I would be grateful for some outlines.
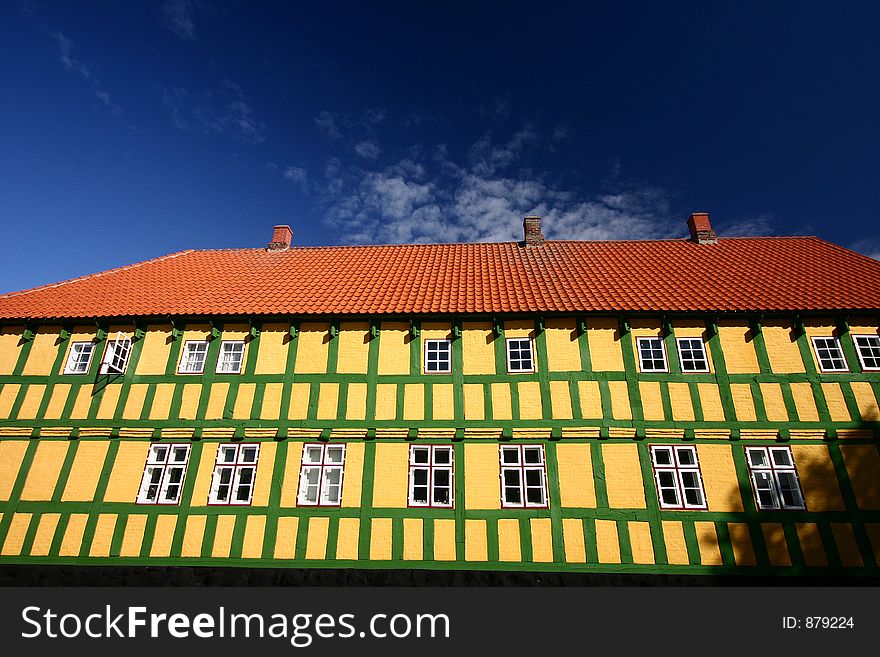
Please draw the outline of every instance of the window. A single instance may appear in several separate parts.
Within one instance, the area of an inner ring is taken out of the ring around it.
[[[853,340],[857,350],[861,365],[864,370],[880,370],[880,336],[872,335],[854,335]]]
[[[747,447],[746,453],[757,504],[759,509],[804,509],[804,503],[790,447]]]
[[[201,374],[204,370],[205,362],[208,346],[208,341],[186,341],[183,346],[183,351],[179,365],[178,373],[183,374]]]
[[[103,360],[100,369],[100,374],[121,374],[125,372],[131,353],[131,340],[121,332],[118,332],[116,337],[113,341],[108,341]]]
[[[661,509],[706,509],[706,503],[696,451],[693,446],[651,446],[652,458]]]
[[[237,374],[241,372],[245,345],[244,341],[222,341],[220,347],[220,352],[216,369],[216,373],[226,373]]]
[[[70,351],[64,371],[65,374],[87,374],[94,351],[94,343],[90,342],[72,342]]]
[[[637,342],[641,372],[667,372],[668,370],[666,361],[665,350],[662,338],[656,337],[638,337]]]
[[[298,498],[298,505],[339,506],[341,498],[342,482],[345,453],[345,445],[339,444],[308,444],[304,446]]]
[[[826,372],[835,372],[848,371],[846,360],[838,340],[836,337],[812,337],[813,346],[819,365],[821,371]]]
[[[249,505],[252,499],[259,449],[259,444],[222,444],[218,449],[209,497],[209,505]]]
[[[438,507],[447,508],[453,506],[452,484],[453,480],[453,447],[442,445],[412,445],[410,451],[409,478],[409,505],[417,507]]]
[[[546,477],[544,465],[544,449],[542,445],[506,445],[500,447],[502,502],[503,507],[533,507],[544,508],[548,507],[548,502],[546,490]]]
[[[677,338],[677,344],[682,373],[686,373],[709,372],[709,365],[702,338]]]
[[[424,369],[425,373],[451,373],[451,342],[448,340],[426,340],[424,348],[425,352]]]
[[[151,444],[148,454],[147,461],[137,499],[138,504],[178,504],[181,494],[191,447],[187,444]]]
[[[528,372],[534,372],[535,370],[532,342],[529,338],[511,338],[506,340],[507,350],[507,365],[509,373]]]

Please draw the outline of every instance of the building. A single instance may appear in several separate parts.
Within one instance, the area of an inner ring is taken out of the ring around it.
[[[691,215],[688,239],[620,242],[544,241],[539,217],[526,217],[520,243],[295,248],[289,227],[277,226],[268,248],[181,252],[139,264],[0,297],[0,563],[464,569],[663,574],[876,574],[880,550],[880,456],[877,437],[880,372],[880,263],[814,237],[716,238],[706,214]]]

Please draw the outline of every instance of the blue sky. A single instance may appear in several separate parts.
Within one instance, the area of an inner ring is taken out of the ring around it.
[[[6,248],[0,263],[0,292],[41,285],[190,248],[253,247],[268,243],[274,223],[289,223],[299,245],[518,240],[523,214],[542,214],[548,237],[577,240],[682,237],[690,210],[707,210],[720,234],[814,234],[880,258],[880,178],[877,3],[542,3],[404,2],[300,3],[193,0],[70,3],[32,0],[6,3],[0,11],[0,219]]]

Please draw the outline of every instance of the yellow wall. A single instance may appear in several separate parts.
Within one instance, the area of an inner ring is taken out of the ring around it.
[[[132,503],[136,500],[146,462],[147,455],[150,443],[146,441],[120,441],[119,446],[105,493],[104,500],[110,502],[119,502]]]
[[[841,445],[841,451],[857,503],[860,509],[873,510],[880,509],[880,484],[877,479],[880,474],[880,456],[876,445]]]
[[[23,375],[47,376],[52,373],[52,367],[58,354],[58,341],[60,337],[60,327],[50,326],[43,326],[38,329],[33,340],[33,344],[23,370]]]
[[[596,504],[591,456],[591,445],[586,443],[557,443],[555,447],[558,466],[558,476],[560,491],[560,503],[562,507],[585,508],[594,508]]]
[[[462,335],[461,339],[463,355],[463,374],[495,374],[495,359],[494,336],[492,324],[488,322],[463,322],[462,327]]]
[[[610,508],[645,508],[646,502],[637,446],[628,442],[618,444],[603,444],[602,448],[608,501]]]
[[[408,473],[409,445],[405,443],[394,443],[381,442],[376,443],[373,497],[373,507],[380,508],[406,508],[408,499]]]
[[[290,326],[286,323],[263,324],[259,337],[257,359],[255,369],[255,374],[281,374],[285,371],[290,340]]]
[[[341,373],[359,373],[363,374],[367,373],[370,335],[370,327],[368,322],[340,322],[337,371]]]
[[[697,450],[699,463],[709,510],[715,512],[743,512],[742,501],[733,460],[732,447],[726,444],[697,444]]]
[[[22,345],[20,341],[23,331],[23,327],[2,327],[0,330],[0,375],[7,375],[12,374],[19,357]]]
[[[803,492],[807,511],[831,511],[844,510],[844,506],[839,487],[827,446],[823,445],[791,445],[792,452]]]
[[[28,441],[14,440],[2,440],[0,443],[0,501],[4,501],[8,500],[18,474],[23,459],[28,446]]]
[[[379,375],[402,374],[410,374],[410,327],[408,322],[382,322],[379,337],[379,350],[378,371]]]
[[[777,321],[764,324],[762,330],[771,368],[774,373],[799,373],[805,371],[804,365],[797,342],[790,323]]]
[[[297,338],[297,351],[294,369],[294,373],[325,373],[327,369],[328,351],[330,336],[328,323],[313,323],[302,322]]]
[[[27,501],[48,501],[52,499],[53,492],[55,487],[69,447],[69,442],[61,440],[41,440],[38,445],[21,494],[21,499]]]
[[[136,370],[136,375],[160,375],[165,373],[171,347],[171,327],[167,325],[148,325],[145,334]],[[95,356],[100,357],[101,353]]]
[[[109,446],[109,441],[104,440],[92,441],[80,440],[62,497],[62,501],[92,501],[95,492]]]
[[[464,447],[465,497],[466,509],[500,509],[500,473],[499,448],[497,444],[466,443]]]
[[[592,369],[596,371],[623,371],[624,367],[618,332],[618,321],[614,318],[594,318],[587,321],[587,333]]]
[[[545,323],[545,331],[548,363],[549,371],[582,371],[575,318],[548,318]]]
[[[735,374],[760,372],[756,353],[748,324],[738,321],[723,321],[718,323],[718,333],[726,366],[728,373]]]

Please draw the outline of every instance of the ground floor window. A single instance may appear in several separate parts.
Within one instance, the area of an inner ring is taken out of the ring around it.
[[[548,507],[547,483],[543,445],[501,445],[500,449],[501,489],[503,507],[521,507],[544,508]]]

